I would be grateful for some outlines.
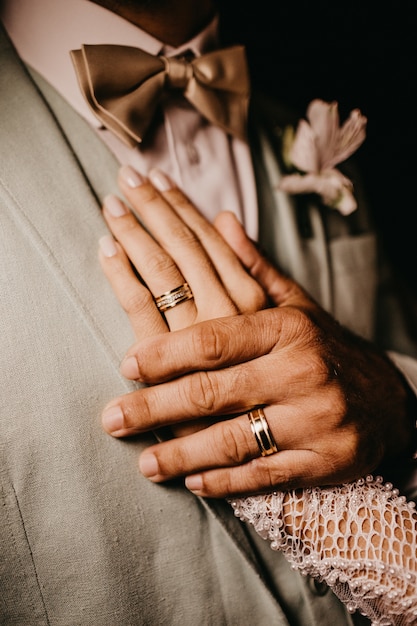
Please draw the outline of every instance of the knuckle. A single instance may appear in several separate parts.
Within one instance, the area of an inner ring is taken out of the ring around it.
[[[383,455],[383,447],[380,440],[369,433],[364,433],[355,424],[350,424],[346,430],[346,432],[340,443],[339,460],[342,466],[356,472],[362,468],[362,473],[372,470],[378,465]]]
[[[297,359],[299,375],[303,377],[320,387],[329,386],[332,382],[337,381],[337,374],[335,374],[335,368],[334,361],[331,357],[330,350],[321,332],[304,312],[300,311],[295,311],[293,315],[287,317],[285,321],[285,334],[286,338],[291,343],[292,341],[297,348],[295,354]],[[335,384],[334,388],[335,394],[339,385]]]
[[[318,387],[325,387],[329,386],[329,381],[330,377],[329,372],[329,366],[319,353],[310,353],[304,363],[305,367],[304,376],[308,376],[310,380],[314,382]],[[338,394],[336,385],[332,392],[333,400]]]
[[[121,301],[121,305],[125,312],[130,316],[137,315],[148,309],[153,306],[154,302],[151,294],[146,290],[141,291],[129,292],[124,293]]]
[[[252,292],[253,290],[252,297],[254,310],[257,311],[262,309],[266,307],[267,303],[267,297],[265,291],[257,284],[254,286],[252,286]]]
[[[214,378],[207,372],[198,372],[188,377],[188,385],[186,385],[185,392],[190,403],[192,404],[193,410],[197,415],[209,415],[215,413],[217,402],[216,402],[219,395],[219,390]]]
[[[292,343],[305,349],[313,346],[317,350],[319,346],[317,339],[317,330],[309,316],[303,309],[287,306],[285,310],[285,314],[282,313],[284,309],[278,309],[281,313],[281,334],[286,343]]]
[[[256,458],[248,464],[249,478],[250,483],[260,485],[262,490],[264,491],[283,485],[289,485],[293,478],[290,471],[280,466],[279,469],[275,467],[271,458]]]
[[[183,222],[177,222],[171,225],[170,231],[171,245],[173,244],[180,249],[184,247],[195,246],[197,242],[193,233]]]
[[[151,276],[156,276],[160,275],[164,276],[170,276],[174,274],[177,274],[178,270],[176,266],[171,257],[166,254],[163,250],[158,250],[160,251],[155,251],[143,257],[143,267],[146,267],[147,274]]]
[[[229,469],[214,469],[201,472],[200,475],[202,486],[200,491],[207,496],[212,497],[222,498],[230,496],[233,492],[233,482],[232,482]]]
[[[344,390],[339,384],[331,381],[327,386],[328,391],[325,399],[327,402],[327,411],[328,415],[333,414],[338,422],[343,422],[349,412],[349,404],[348,399]]]
[[[250,434],[245,429],[240,421],[235,419],[222,422],[222,438],[227,460],[229,464],[235,465],[247,461],[253,457],[252,449],[253,447],[253,442],[250,438]]]
[[[232,469],[232,471],[228,470],[217,473],[213,476],[209,474],[206,479],[207,483],[207,493],[212,493],[218,497],[222,497],[225,498],[230,497],[234,494],[240,492],[242,483],[244,484],[241,474],[243,469],[239,466]]]
[[[213,364],[219,363],[224,355],[224,346],[228,346],[228,339],[222,330],[220,324],[204,324],[195,327],[193,335],[193,348],[196,354],[202,355],[204,361]]]
[[[174,207],[176,211],[181,211],[193,208],[191,204],[187,198],[184,194],[178,187],[175,187],[167,192],[167,196],[169,199],[170,204]]]
[[[248,286],[245,289],[244,295],[242,297],[242,301],[239,305],[241,312],[245,313],[249,313],[256,312],[265,308],[267,303],[267,299],[266,294],[262,287],[253,281],[252,280]]]
[[[128,396],[123,403],[122,411],[123,409],[125,427],[138,432],[141,430],[140,425],[145,429],[151,424],[151,416],[148,403],[144,394],[140,395]],[[140,423],[139,425],[138,415],[140,415]]]
[[[160,472],[168,477],[182,475],[186,474],[189,470],[190,466],[190,456],[187,452],[187,448],[182,445],[182,440],[181,438],[175,441],[175,446],[173,449],[169,448],[169,455],[166,450],[165,453],[158,456],[158,461]]]
[[[263,466],[264,480],[269,480],[268,484],[272,487],[275,487],[279,485],[285,485],[288,490],[294,487],[295,481],[295,468],[289,469],[291,468],[279,466],[279,469],[264,462]]]
[[[162,365],[166,359],[166,351],[157,344],[153,343],[142,342],[139,349],[135,349],[134,356],[136,358],[138,369],[140,373],[141,381],[145,383],[151,383],[160,382],[163,378],[160,371]]]

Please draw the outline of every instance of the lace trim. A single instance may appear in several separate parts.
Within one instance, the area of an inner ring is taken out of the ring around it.
[[[414,502],[409,502],[389,483],[384,484],[381,477],[368,477],[351,483],[323,489],[315,488],[285,492],[275,492],[265,495],[229,500],[237,517],[252,524],[261,537],[271,542],[271,548],[282,552],[293,568],[302,574],[312,576],[327,583],[351,613],[358,611],[370,619],[373,626],[408,626],[417,623],[417,515]]]

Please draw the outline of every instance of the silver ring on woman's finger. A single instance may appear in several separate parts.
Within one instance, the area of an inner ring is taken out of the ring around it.
[[[193,298],[193,294],[189,286],[186,282],[176,288],[161,295],[155,299],[156,307],[162,312],[174,307],[182,302]]]
[[[279,452],[273,436],[269,428],[264,412],[262,408],[256,408],[251,410],[248,414],[251,426],[251,428],[256,440],[262,456],[267,456],[277,452]]]

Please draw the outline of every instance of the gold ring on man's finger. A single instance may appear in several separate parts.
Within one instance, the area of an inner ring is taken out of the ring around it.
[[[278,452],[278,448],[268,425],[264,412],[262,408],[253,408],[248,414],[252,431],[256,440],[262,456],[267,456]]]

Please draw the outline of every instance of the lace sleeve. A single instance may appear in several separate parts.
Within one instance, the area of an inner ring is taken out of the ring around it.
[[[294,569],[326,582],[351,613],[358,610],[370,619],[373,626],[407,626],[417,624],[417,515],[414,502],[408,502],[390,483],[384,484],[382,479],[370,476],[352,483],[323,489],[315,488],[248,497],[230,501],[237,517],[252,524],[260,536],[270,541],[272,550],[281,550]]]

